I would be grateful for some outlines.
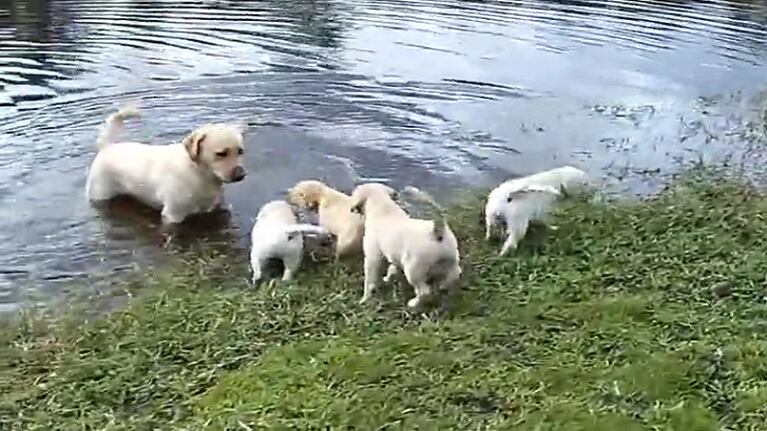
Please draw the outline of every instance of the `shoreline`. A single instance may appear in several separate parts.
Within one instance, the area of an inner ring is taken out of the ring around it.
[[[767,271],[767,198],[742,181],[708,176],[698,171],[653,198],[604,203],[572,201],[557,212],[558,232],[527,239],[516,254],[498,258],[498,242],[486,243],[477,220],[479,199],[464,199],[450,211],[450,224],[459,239],[464,275],[454,309],[446,316],[421,316],[407,312],[403,295],[395,303],[387,295],[367,306],[358,305],[362,277],[359,264],[354,271],[324,263],[303,266],[294,284],[256,290],[248,287],[246,257],[202,256],[136,281],[143,293],[125,308],[85,323],[75,309],[46,324],[33,316],[0,330],[0,392],[0,429],[61,429],[77,425],[94,429],[218,429],[292,427],[420,428],[609,429],[676,429],[757,428],[767,422],[767,344],[756,336],[767,324],[767,304],[763,290]]]

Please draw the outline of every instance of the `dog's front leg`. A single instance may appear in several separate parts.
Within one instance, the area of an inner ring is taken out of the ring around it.
[[[256,260],[255,260],[251,262],[252,276],[252,281],[253,287],[257,287],[261,279],[262,275],[261,265],[260,261]]]
[[[213,200],[211,204],[207,209],[207,212],[216,212],[223,209],[224,207],[224,196],[223,191],[219,191],[218,193]]]
[[[501,250],[499,254],[503,256],[516,249],[519,243],[526,233],[526,229],[520,228],[516,228],[510,227],[507,232],[507,236],[502,246]]]
[[[396,264],[392,263],[390,263],[388,267],[387,272],[383,279],[384,283],[389,283],[392,279],[398,272],[398,268]]]
[[[411,309],[415,309],[419,307],[423,304],[424,300],[431,295],[431,286],[424,280],[420,280],[413,285],[416,296],[408,301],[408,305]]]
[[[389,284],[392,280],[397,274],[399,269],[395,263],[390,263],[388,267],[387,272],[383,279],[384,283]],[[398,294],[396,285],[391,285],[392,300],[397,301],[398,299]]]
[[[161,213],[162,219],[163,224],[169,225],[178,224],[182,222],[186,217],[186,211],[183,211],[179,206],[169,203],[164,206]]]
[[[381,277],[380,271],[381,273],[382,257],[379,255],[374,255],[366,254],[364,261],[364,291],[363,296],[359,303],[363,304],[367,302],[371,299],[373,292],[374,292]]]
[[[490,240],[492,235],[492,231],[496,221],[495,216],[488,213],[485,217],[485,240]]]
[[[443,311],[447,311],[451,307],[453,298],[456,294],[458,283],[462,273],[460,266],[456,265],[447,273],[440,289],[442,291],[441,300],[441,307]]]
[[[301,253],[296,253],[298,254],[287,255],[283,257],[284,270],[282,278],[282,282],[287,282],[292,280],[294,275],[298,270],[300,266],[301,262]]]
[[[516,250],[518,242],[515,235],[513,231],[508,233],[506,238],[499,253],[502,257],[512,251]]]

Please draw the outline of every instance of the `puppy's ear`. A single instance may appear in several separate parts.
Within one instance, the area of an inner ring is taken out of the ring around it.
[[[199,162],[200,155],[202,142],[205,138],[205,133],[200,131],[192,131],[183,141],[183,142],[190,157],[195,163]]]
[[[313,211],[318,211],[320,207],[320,203],[318,201],[314,201],[309,204],[309,208]]]
[[[354,213],[364,216],[364,209],[366,200],[362,199],[351,206],[351,212]]]
[[[506,202],[508,203],[512,202],[515,196],[519,194],[519,192],[510,192],[506,197]]]

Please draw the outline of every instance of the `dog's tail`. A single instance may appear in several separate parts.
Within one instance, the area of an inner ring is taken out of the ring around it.
[[[97,140],[97,148],[101,149],[116,141],[118,135],[122,132],[124,119],[135,117],[140,115],[137,101],[126,105],[116,112],[109,115],[106,119]]]
[[[286,230],[289,240],[291,240],[300,234],[306,234],[318,236],[329,236],[330,232],[326,229],[319,226],[314,225],[310,224],[296,224],[289,226]]]
[[[444,237],[447,227],[446,212],[444,208],[439,204],[428,194],[412,186],[406,186],[403,191],[411,195],[420,201],[432,207],[436,211],[437,216],[433,221],[433,228],[432,233],[435,239],[440,243]]]

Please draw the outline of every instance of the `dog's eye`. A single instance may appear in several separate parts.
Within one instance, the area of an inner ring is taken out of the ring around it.
[[[512,196],[508,196],[507,198],[507,202],[512,202],[513,199]]]
[[[227,149],[220,151],[215,153],[218,158],[225,158],[229,154],[229,150]]]
[[[243,148],[238,148],[238,155],[243,155],[244,153],[244,152]]]

